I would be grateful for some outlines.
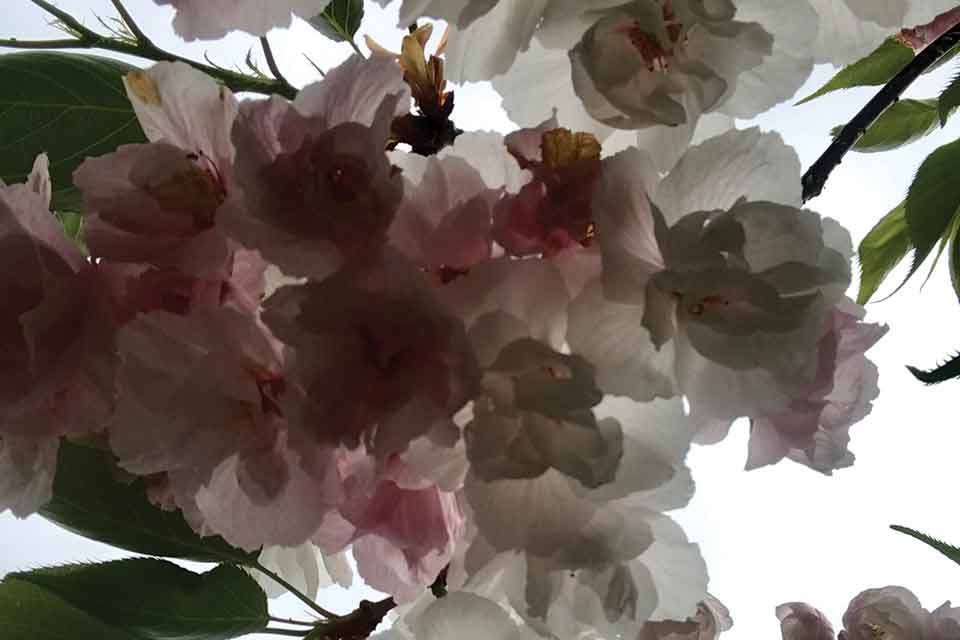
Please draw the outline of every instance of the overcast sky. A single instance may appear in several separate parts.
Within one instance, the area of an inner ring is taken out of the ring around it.
[[[856,465],[829,478],[789,462],[749,473],[742,470],[746,455],[746,424],[737,426],[723,444],[693,450],[689,460],[699,487],[690,507],[676,514],[691,538],[701,544],[711,575],[711,591],[730,607],[736,623],[728,640],[756,640],[780,638],[774,607],[785,601],[804,600],[824,610],[838,628],[847,602],[862,589],[898,583],[914,591],[930,610],[951,597],[959,600],[960,568],[925,547],[886,528],[889,523],[906,524],[945,539],[960,541],[953,488],[958,478],[956,453],[960,448],[955,383],[924,388],[905,371],[904,364],[932,365],[960,346],[960,315],[944,261],[921,293],[921,276],[888,301],[868,306],[870,320],[888,323],[892,330],[869,355],[879,365],[881,394],[872,414],[852,430]],[[881,216],[902,200],[912,175],[929,151],[960,136],[960,118],[928,138],[897,151],[873,155],[853,154],[835,171],[823,195],[808,206],[845,224],[857,242]],[[36,517],[21,522],[0,514],[0,573],[71,561],[119,558],[130,555],[71,535]],[[855,90],[829,96],[799,107],[782,106],[756,120],[762,128],[778,130],[797,150],[806,168],[829,144],[829,128],[850,118],[873,92]],[[255,40],[238,34],[220,42],[185,45],[172,34],[170,9],[156,7],[151,0],[128,0],[127,6],[158,45],[201,60],[205,52],[220,65],[240,64]],[[281,67],[294,84],[302,85],[316,78],[303,53],[326,69],[349,56],[349,46],[329,43],[302,23],[290,30],[270,35]],[[499,97],[486,85],[475,85],[457,91],[456,123],[464,129],[510,130],[511,124],[499,106]],[[57,37],[42,13],[26,0],[4,0],[3,37]],[[369,6],[362,30],[389,48],[398,49],[402,32],[394,28],[395,11],[382,11]],[[108,0],[60,0],[57,4],[93,27],[98,25],[95,15],[112,16]],[[348,611],[366,592],[335,589],[322,593],[319,601],[333,609]],[[917,81],[908,96],[934,97],[953,71],[947,68]],[[276,615],[303,616],[304,605],[286,597],[271,611]],[[830,68],[819,68],[801,94],[805,95],[829,78]]]

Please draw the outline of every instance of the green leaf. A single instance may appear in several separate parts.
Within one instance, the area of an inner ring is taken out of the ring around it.
[[[890,37],[874,51],[864,58],[847,66],[839,72],[821,88],[797,103],[799,105],[836,90],[862,86],[877,86],[885,84],[913,59],[914,53],[910,47]]]
[[[364,7],[363,0],[332,0],[322,12],[309,20],[310,24],[326,37],[336,42],[352,42],[364,15]]]
[[[930,536],[910,528],[898,525],[891,525],[890,528],[897,532],[905,534],[914,538],[924,543],[938,551],[956,563],[960,565],[960,548],[952,546]]]
[[[960,378],[960,353],[953,356],[935,368],[930,370],[922,370],[916,367],[910,366],[906,366],[910,373],[918,380],[929,385],[938,384],[953,379]]]
[[[960,207],[960,173],[960,139],[939,148],[929,155],[921,165],[909,189],[905,204],[905,218],[912,245],[915,249],[913,264],[907,279],[917,270],[937,243],[942,241],[952,229],[955,217]]]
[[[167,561],[148,558],[136,558],[98,564],[70,565],[8,575],[4,582],[14,580],[30,583],[109,626],[148,640],[224,640],[263,630],[269,622],[266,595],[252,577],[235,566],[221,565],[206,573],[197,574]]]
[[[180,513],[160,510],[147,500],[143,480],[120,481],[122,472],[117,469],[109,452],[77,445],[63,440],[59,453],[52,500],[40,510],[41,515],[61,526],[80,535],[141,554],[188,559],[203,562],[227,562],[253,566],[257,556],[234,548],[218,536],[202,537],[193,532]]]
[[[123,62],[94,56],[56,52],[23,52],[0,55],[0,115],[0,178],[8,183],[23,182],[37,154],[48,152],[53,189],[52,209],[60,211],[79,210],[81,198],[72,181],[73,172],[87,156],[95,156],[113,152],[119,145],[146,141],[122,84],[122,76],[135,68]]]
[[[905,204],[901,203],[876,224],[858,246],[858,254],[861,270],[860,287],[856,303],[863,305],[870,300],[886,277],[906,255],[912,247],[905,219]]]
[[[88,251],[86,246],[82,239],[81,234],[83,223],[83,218],[81,214],[74,212],[54,212],[54,216],[58,219],[63,229],[65,235],[87,255]]]
[[[938,110],[941,126],[944,126],[949,116],[960,104],[960,73],[958,73],[939,96],[938,105]]]
[[[950,242],[949,267],[951,282],[955,292],[960,300],[960,224],[954,226],[956,227]]]
[[[22,581],[9,578],[0,583],[0,628],[3,640],[143,640],[124,631],[108,626],[98,619],[75,607],[42,588]]]
[[[862,152],[879,152],[903,146],[924,137],[938,128],[940,116],[937,100],[931,99],[918,100],[904,99],[895,103],[882,114],[866,131],[855,144],[853,149]],[[841,125],[831,131],[835,137],[842,129]]]

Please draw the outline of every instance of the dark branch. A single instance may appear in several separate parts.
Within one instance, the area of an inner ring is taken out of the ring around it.
[[[266,36],[260,37],[260,42],[268,67],[276,80],[288,86],[292,86],[286,79],[280,70],[275,58],[270,44]]]
[[[833,142],[815,163],[807,170],[802,179],[803,201],[806,202],[820,194],[831,173],[840,163],[843,157],[855,144],[863,134],[902,94],[918,77],[926,71],[951,49],[960,42],[960,24],[957,24],[920,52],[869,101],[864,107],[840,132]]]

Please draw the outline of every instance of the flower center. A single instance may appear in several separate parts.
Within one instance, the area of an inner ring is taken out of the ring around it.
[[[679,21],[673,8],[671,0],[662,0],[662,13],[666,35],[666,41],[654,34],[649,32],[639,21],[635,21],[623,31],[645,62],[649,71],[669,71],[671,59],[675,57],[677,46],[681,44],[685,38],[684,33],[684,25]]]

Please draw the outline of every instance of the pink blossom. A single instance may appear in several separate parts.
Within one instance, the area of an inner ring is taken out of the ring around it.
[[[49,183],[46,156],[39,156],[27,184],[0,186],[0,243],[6,266],[0,276],[0,365],[0,434],[37,441],[58,435],[82,433],[100,429],[112,410],[114,398],[113,376],[115,360],[112,338],[114,323],[106,287],[94,269],[64,235],[55,217],[49,211]]]
[[[873,640],[879,636],[893,640],[912,640],[925,638],[923,633],[926,618],[930,615],[922,606],[914,594],[903,587],[889,586],[884,588],[870,589],[862,592],[852,600],[843,616],[844,631],[840,632],[839,640]]]
[[[242,467],[245,492],[255,500],[268,500],[280,493],[287,481],[286,463],[274,453],[287,428],[279,405],[286,388],[280,344],[253,318],[229,307],[199,309],[186,317],[160,310],[140,315],[122,328],[117,339],[123,362],[119,372],[120,400],[109,429],[111,446],[123,468],[140,475],[167,473],[176,495],[195,483],[207,483],[220,463],[236,454]]]
[[[385,148],[394,114],[409,107],[409,90],[403,85],[399,67],[393,61],[380,58],[364,60],[355,57],[327,76],[297,104],[291,104],[277,97],[264,101],[244,102],[232,134],[237,148],[237,177],[243,192],[227,200],[221,219],[226,232],[250,248],[259,250],[264,257],[290,275],[323,279],[350,261],[361,260],[381,247],[403,194],[402,178],[389,162]]]
[[[281,288],[264,303],[264,320],[277,336],[294,349],[288,418],[317,441],[356,447],[363,442],[379,460],[405,450],[410,441],[442,425],[452,426],[451,417],[473,396],[477,383],[477,367],[461,322],[439,306],[424,275],[399,256],[388,256],[371,265],[341,271],[322,282]]]
[[[875,344],[888,330],[885,326],[860,322],[866,311],[849,301],[845,301],[828,311],[817,349],[818,361],[815,378],[790,393],[791,400],[783,410],[753,419],[747,469],[775,463],[785,456],[826,474],[853,463],[853,456],[847,449],[850,427],[869,413],[872,401],[878,394],[876,367],[864,356],[864,352]]]
[[[781,629],[783,640],[834,640],[835,636],[834,631],[829,621],[823,613],[807,604],[798,602],[792,602],[779,605],[776,609],[776,614],[781,623]]]
[[[75,182],[83,194],[86,219],[84,238],[93,255],[115,262],[143,263],[162,268],[174,268],[186,274],[198,276],[222,276],[231,259],[231,248],[226,237],[215,227],[217,209],[226,197],[226,185],[205,161],[193,153],[166,143],[121,146],[115,153],[86,160],[75,173]]]
[[[575,134],[558,126],[554,117],[534,129],[517,131],[506,138],[506,144],[521,166],[534,176],[517,194],[507,196],[495,208],[494,238],[512,255],[552,255],[570,248],[590,245],[593,238],[594,227],[591,204],[594,186],[601,169],[599,143],[591,134]]]
[[[342,514],[356,529],[353,551],[357,561],[359,573],[370,586],[391,594],[400,601],[410,601],[419,596],[449,562],[456,544],[464,534],[465,520],[463,512],[455,494],[441,491],[434,487],[415,489],[402,488],[387,478],[377,484],[369,500],[347,504]]]
[[[487,188],[480,174],[463,159],[455,156],[433,157],[424,160],[418,155],[397,153],[393,156],[404,169],[405,182],[404,197],[389,232],[390,243],[425,269],[443,281],[463,274],[477,263],[490,257],[492,252],[492,209],[503,190]]]

